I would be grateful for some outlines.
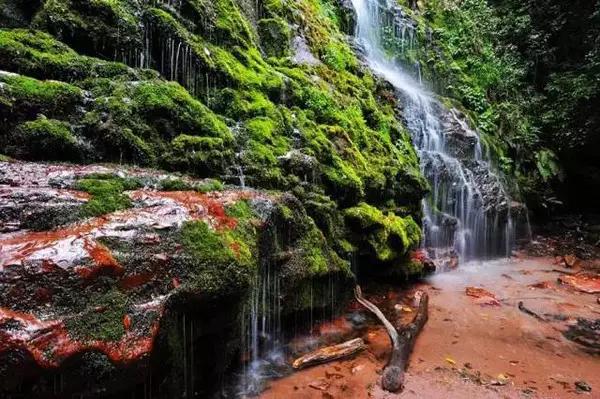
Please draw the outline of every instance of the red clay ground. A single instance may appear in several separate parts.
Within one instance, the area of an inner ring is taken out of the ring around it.
[[[369,329],[363,336],[368,344],[368,350],[353,359],[334,362],[297,372],[285,378],[272,382],[270,388],[261,395],[262,399],[339,398],[545,398],[600,398],[600,357],[586,352],[585,348],[566,339],[562,333],[580,317],[594,320],[600,318],[600,307],[596,296],[578,291],[569,286],[559,284],[557,279],[561,274],[552,270],[557,268],[552,258],[519,258],[462,265],[458,270],[433,276],[417,288],[426,290],[430,296],[429,320],[417,341],[408,371],[406,388],[402,394],[390,394],[382,391],[379,385],[379,374],[385,363],[389,349],[388,339],[383,329],[376,326]],[[491,293],[499,300],[500,306],[466,295],[466,287],[480,287]],[[518,310],[519,301],[535,313],[568,316],[566,320],[543,322]],[[402,298],[393,294],[379,299],[379,305],[389,309],[393,302],[401,302]],[[592,392],[582,392],[575,384],[581,380],[591,387]],[[407,313],[405,305],[396,306],[398,314]]]

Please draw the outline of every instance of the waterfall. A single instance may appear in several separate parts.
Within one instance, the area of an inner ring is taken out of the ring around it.
[[[431,194],[423,201],[424,221],[424,245],[434,259],[457,253],[462,260],[486,257],[509,255],[514,241],[514,227],[511,211],[512,202],[499,176],[492,168],[489,155],[484,152],[479,134],[471,129],[458,110],[445,108],[422,84],[420,63],[413,57],[419,46],[416,36],[416,25],[393,0],[352,0],[357,19],[356,40],[363,50],[367,62],[374,73],[384,78],[396,88],[405,123],[420,158],[422,172],[431,185]]]

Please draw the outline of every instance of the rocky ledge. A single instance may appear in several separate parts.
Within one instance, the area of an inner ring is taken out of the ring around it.
[[[99,376],[113,373],[112,387],[120,385],[113,380],[116,370],[146,369],[159,341],[170,351],[176,346],[185,351],[186,343],[176,345],[169,338],[175,316],[194,306],[196,312],[208,308],[228,320],[218,325],[221,345],[240,337],[231,326],[239,326],[237,306],[223,310],[223,303],[241,303],[264,261],[277,266],[282,280],[281,296],[301,298],[302,284],[313,279],[334,274],[350,278],[348,267],[327,245],[324,238],[297,200],[289,195],[226,187],[214,180],[195,180],[144,169],[97,165],[87,166],[2,162],[0,168],[0,356],[0,392],[25,392],[29,389],[43,390],[40,376],[64,369],[66,364],[78,362],[79,373],[94,369],[93,376],[81,375],[87,388],[65,388],[61,376],[60,392],[106,391],[106,386],[97,386]],[[230,353],[216,368],[225,368],[231,359]]]

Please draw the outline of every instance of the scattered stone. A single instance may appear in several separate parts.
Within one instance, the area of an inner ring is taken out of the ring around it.
[[[487,305],[490,306],[499,306],[501,305],[499,301],[494,294],[482,288],[478,287],[467,287],[465,291],[467,296],[472,296],[470,297],[476,298],[478,303],[483,306]]]
[[[360,364],[362,365],[358,365],[352,368],[351,371],[352,374],[355,374],[359,372],[364,369],[364,365]]]
[[[329,388],[330,384],[330,383],[325,380],[324,378],[321,378],[317,380],[310,383],[309,384],[308,386],[314,389],[321,391],[325,391]]]
[[[576,380],[575,385],[578,391],[585,392],[591,392],[592,390],[591,386],[587,383],[584,381],[577,381]]]
[[[563,258],[565,263],[567,267],[572,268],[576,266],[578,262],[578,258],[574,255],[570,254],[572,255],[565,255]]]
[[[600,275],[596,274],[584,273],[578,273],[580,274],[568,275],[563,275],[558,278],[558,281],[562,283],[570,286],[582,292],[591,294],[595,294],[600,293]]]
[[[491,380],[490,383],[490,385],[498,386],[502,386],[507,385],[510,380],[509,377],[503,374],[499,374],[497,378],[495,380]]]
[[[547,281],[531,284],[528,287],[535,289],[549,289],[552,287],[551,283]]]

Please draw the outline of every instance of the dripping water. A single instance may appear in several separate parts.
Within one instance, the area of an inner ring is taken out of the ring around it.
[[[281,281],[277,271],[270,262],[266,261],[261,266],[259,271],[254,278],[249,300],[242,313],[242,331],[244,332],[242,342],[242,351],[248,355],[249,359],[241,374],[237,394],[243,397],[256,395],[263,390],[266,382],[270,379],[282,376],[287,370],[287,364],[282,342],[281,315],[282,311],[281,302]]]

